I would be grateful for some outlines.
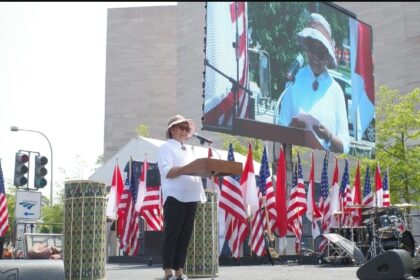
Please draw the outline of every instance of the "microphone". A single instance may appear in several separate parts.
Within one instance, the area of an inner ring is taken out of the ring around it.
[[[304,59],[300,52],[296,57],[295,59],[289,67],[286,75],[286,79],[289,81],[294,81],[294,79],[296,75],[299,70],[303,65]]]
[[[200,140],[200,144],[203,145],[205,142],[211,144],[213,141],[205,137],[198,134],[199,133],[195,133],[191,135],[193,136]]]

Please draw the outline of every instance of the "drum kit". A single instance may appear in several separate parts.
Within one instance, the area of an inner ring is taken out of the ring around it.
[[[411,228],[406,218],[405,212],[406,208],[416,206],[409,204],[404,204],[398,204],[387,207],[368,207],[360,205],[355,205],[351,206],[351,210],[362,209],[362,222],[363,226],[353,227],[347,227],[331,228],[329,232],[339,234],[345,238],[352,241],[363,253],[368,261],[387,250],[404,248],[414,257],[415,245],[414,238],[409,230],[405,230]],[[342,212],[333,214],[340,215]]]

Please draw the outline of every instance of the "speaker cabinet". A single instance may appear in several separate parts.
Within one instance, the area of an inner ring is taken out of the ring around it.
[[[63,260],[37,260],[15,259],[2,259],[0,262],[0,279],[6,279],[29,280],[64,280],[65,277],[64,272],[64,267]]]
[[[385,280],[392,280],[405,279],[412,276],[412,270],[413,266],[412,259],[410,253],[405,250],[401,249],[393,249],[385,252],[368,261],[357,270],[357,277],[362,280],[380,279]]]
[[[146,257],[162,257],[162,253],[163,235],[163,231],[146,231],[144,232],[145,236],[144,244],[145,248],[144,255]]]

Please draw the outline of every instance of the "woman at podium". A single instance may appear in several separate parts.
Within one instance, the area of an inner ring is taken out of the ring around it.
[[[190,119],[186,119],[180,115],[176,115],[169,118],[166,133],[167,141],[159,148],[158,155],[158,163],[161,179],[161,184],[163,200],[164,224],[163,259],[164,279],[189,279],[183,272],[188,247],[192,234],[197,202],[205,202],[205,195],[200,177],[181,174],[181,168],[196,159],[195,158],[192,151],[185,146],[185,141],[189,139],[195,131],[195,123]]]

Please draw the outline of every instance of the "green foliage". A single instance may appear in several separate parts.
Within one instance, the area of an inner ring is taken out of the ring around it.
[[[420,89],[416,88],[411,92],[405,95],[400,95],[399,91],[390,89],[382,85],[376,95],[376,100],[378,100],[376,107],[376,116],[377,120],[376,125],[377,134],[376,153],[377,159],[382,165],[382,174],[387,166],[389,170],[391,196],[394,201],[399,201],[402,197],[406,202],[419,201],[420,197],[420,125]]]
[[[387,168],[389,171],[389,181],[392,203],[407,202],[418,202],[420,198],[420,148],[419,144],[420,140],[420,113],[418,109],[420,105],[420,89],[416,88],[412,92],[405,95],[401,95],[398,90],[391,89],[386,86],[381,86],[376,94],[376,159],[348,157],[359,160],[360,166],[361,184],[363,189],[366,166],[369,165],[371,178],[371,186],[374,187],[374,176],[377,163],[379,163],[381,168],[381,176],[383,177]],[[354,178],[356,166],[350,170],[350,178]]]
[[[63,203],[57,203],[59,204],[55,204],[51,207],[47,206],[43,206],[42,209],[42,219],[45,224],[45,225],[40,226],[39,231],[42,233],[61,233],[63,232],[64,210]],[[52,232],[50,231],[51,229],[52,227]]]
[[[147,125],[142,124],[138,125],[134,132],[139,136],[148,137],[150,136],[149,131],[149,127]]]
[[[222,139],[223,139],[223,143],[222,148],[226,150],[228,150],[230,142],[231,143],[232,143],[234,151],[239,153],[245,156],[247,156],[248,152],[248,143],[251,143],[252,149],[253,160],[260,162],[262,158],[263,148],[264,150],[264,144],[262,140],[251,138],[235,136],[228,135],[224,134],[220,134]]]

